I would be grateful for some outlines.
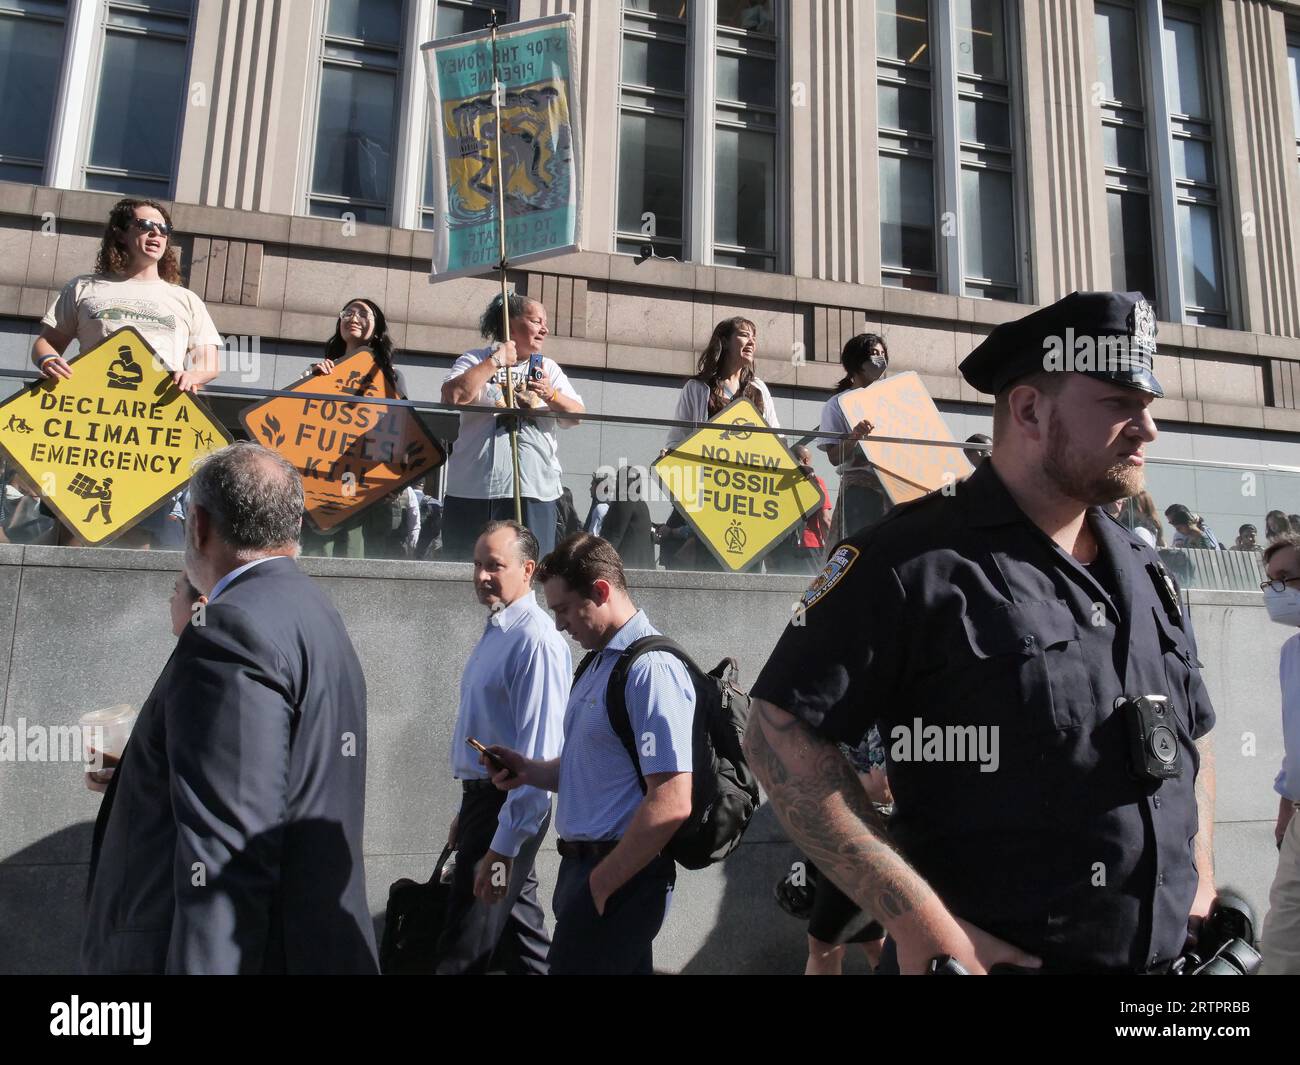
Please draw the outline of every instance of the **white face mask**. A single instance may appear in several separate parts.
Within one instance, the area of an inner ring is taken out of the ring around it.
[[[1288,588],[1284,591],[1279,592],[1271,588],[1265,589],[1264,594],[1265,604],[1271,620],[1280,624],[1300,627],[1300,590]]]

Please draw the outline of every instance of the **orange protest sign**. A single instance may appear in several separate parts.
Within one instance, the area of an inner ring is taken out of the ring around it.
[[[837,397],[848,424],[855,425],[866,418],[874,425],[873,433],[860,443],[893,502],[899,504],[952,484],[970,474],[973,470],[960,448],[919,446],[914,444],[884,443],[874,440],[877,436],[946,441],[955,440],[916,372],[906,372],[861,389],[852,390]]]
[[[327,531],[443,463],[446,455],[412,409],[357,401],[368,397],[401,399],[367,350],[336,363],[332,374],[310,377],[290,387],[289,391],[340,396],[339,400],[280,396],[259,402],[241,412],[240,419],[251,438],[286,457],[302,474],[307,517],[321,533]]]

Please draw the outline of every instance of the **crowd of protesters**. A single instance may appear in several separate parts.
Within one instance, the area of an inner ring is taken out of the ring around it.
[[[717,570],[720,563],[675,507],[656,523],[649,506],[652,488],[646,465],[600,467],[591,477],[590,502],[584,514],[576,507],[560,459],[561,430],[575,425],[586,408],[562,367],[542,351],[549,334],[548,311],[539,300],[512,294],[503,309],[500,295],[485,308],[478,326],[487,343],[456,358],[438,397],[448,404],[529,408],[529,418],[465,412],[444,472],[410,484],[322,532],[306,520],[301,549],[312,556],[469,561],[476,531],[486,521],[514,517],[511,428],[517,437],[523,518],[545,553],[561,538],[581,528],[612,540],[629,569]],[[164,206],[153,200],[123,199],[110,211],[92,272],[68,281],[48,311],[32,350],[33,363],[56,385],[74,374],[64,352],[75,339],[85,350],[124,323],[140,329],[183,392],[196,393],[217,377],[221,339],[200,296],[183,287],[173,225]],[[796,463],[822,494],[824,505],[774,547],[762,567],[771,573],[815,573],[830,546],[885,514],[893,504],[861,444],[875,428],[868,420],[850,424],[838,399],[848,390],[870,388],[889,374],[890,351],[883,335],[865,332],[848,340],[839,356],[844,375],[823,407],[815,447],[835,469],[837,484],[833,488],[816,472],[806,441],[791,447]],[[754,321],[734,316],[718,322],[699,358],[697,371],[680,389],[672,418],[685,423],[704,423],[740,396],[752,402],[770,427],[780,428],[771,389],[756,375],[760,338]],[[1300,516],[1273,509],[1263,519],[1263,540],[1254,524],[1242,524],[1229,543],[1189,506],[1175,501],[1161,512],[1146,490],[1112,508],[1115,517],[1153,547],[1164,550],[1233,550],[1258,553],[1300,527]],[[410,396],[383,310],[373,299],[357,296],[342,307],[320,357],[303,376],[331,374],[338,362],[368,350],[393,396]],[[7,463],[0,470],[0,537],[15,543],[76,543],[32,484]],[[182,491],[113,542],[118,547],[180,548],[187,500]],[[988,436],[974,433],[964,454],[973,468],[987,455]],[[693,430],[685,426],[669,429],[661,455],[681,443]],[[1190,564],[1174,561],[1181,573],[1190,573]]]

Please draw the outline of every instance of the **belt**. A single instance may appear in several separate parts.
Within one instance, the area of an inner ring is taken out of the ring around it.
[[[462,788],[464,793],[471,793],[485,791],[494,791],[498,790],[491,780],[471,779],[462,781]]]
[[[602,858],[613,850],[620,840],[586,841],[568,841],[561,839],[557,843],[557,849],[562,857],[582,859],[591,858]]]

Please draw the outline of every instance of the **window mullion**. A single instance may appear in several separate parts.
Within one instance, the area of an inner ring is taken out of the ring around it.
[[[958,149],[958,78],[955,39],[954,13],[951,3],[932,1],[930,7],[934,29],[935,59],[933,70],[937,126],[944,133],[936,142],[937,175],[936,232],[940,290],[955,295],[964,294],[962,257],[963,225],[960,190],[960,153]]]
[[[80,147],[84,139],[83,135],[90,122],[91,72],[95,52],[100,0],[69,0],[63,63],[50,140],[45,179],[48,185],[71,190],[76,187]]]
[[[396,227],[419,228],[418,214],[423,188],[424,149],[429,132],[428,90],[425,70],[424,53],[414,44],[426,41],[434,24],[436,0],[408,0],[403,32],[404,39],[413,45],[407,49],[406,60],[402,66],[399,93],[398,135],[392,195],[393,201],[391,223]]]
[[[689,234],[685,252],[692,261],[706,265],[713,264],[715,144],[716,19],[713,0],[693,0],[689,17],[690,30],[687,57],[691,88],[687,124],[687,142],[689,146],[689,159],[683,209],[684,219],[683,233]]]

